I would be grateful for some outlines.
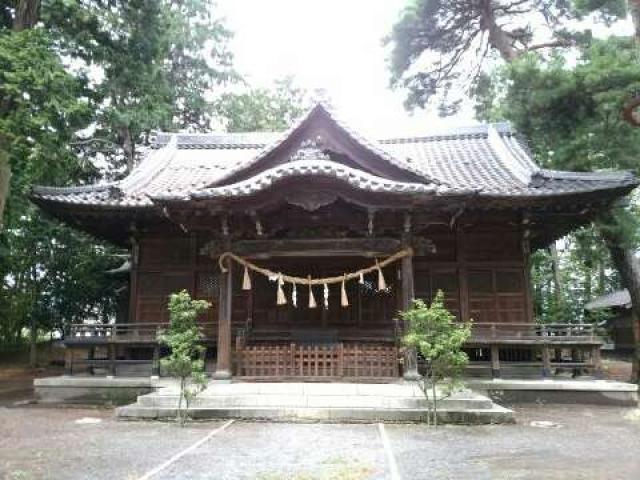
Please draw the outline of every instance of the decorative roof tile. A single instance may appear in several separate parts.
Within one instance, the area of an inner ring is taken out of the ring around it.
[[[183,199],[253,194],[286,177],[323,175],[341,179],[355,188],[396,193],[446,195],[474,192],[481,197],[499,198],[506,197],[530,198],[633,188],[639,182],[630,172],[563,172],[541,169],[534,163],[528,150],[508,124],[480,125],[444,130],[419,137],[393,138],[374,141],[365,139],[339,119],[329,107],[320,102],[286,132],[187,134],[158,133],[150,152],[126,178],[117,182],[70,188],[34,187],[32,197],[40,202],[116,208],[146,208],[163,199]],[[224,180],[258,162],[277,147],[318,109],[326,113],[343,131],[367,150],[399,168],[414,173],[418,179],[415,183],[395,182],[338,163],[327,158],[326,152],[316,152],[316,158],[289,158],[287,163],[259,173],[245,181],[224,185]]]

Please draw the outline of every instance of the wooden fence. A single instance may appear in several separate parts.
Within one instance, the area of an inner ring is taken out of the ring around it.
[[[236,347],[237,375],[241,377],[254,377],[345,378],[384,378],[397,377],[399,373],[397,347],[391,342],[367,343],[355,342],[340,342],[321,344],[287,342],[275,343],[271,342],[257,343],[245,345],[238,341]]]

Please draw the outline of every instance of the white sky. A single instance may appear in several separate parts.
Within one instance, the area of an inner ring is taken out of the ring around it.
[[[400,135],[425,134],[437,126],[474,124],[470,102],[458,116],[441,119],[436,114],[417,110],[411,115],[403,108],[404,92],[389,89],[389,74],[386,63],[388,53],[381,40],[389,33],[407,0],[324,0],[320,2],[309,0],[218,0],[218,13],[226,18],[226,26],[235,33],[230,46],[235,58],[235,67],[251,86],[270,87],[273,80],[292,74],[298,85],[309,90],[324,89],[334,105],[346,120],[362,131],[377,137]],[[621,22],[610,30],[601,25],[593,25],[596,35],[604,35],[607,31],[625,34],[630,30],[630,22]]]
[[[235,33],[230,46],[235,58],[235,67],[251,86],[270,86],[274,79],[292,75],[298,85],[312,91],[321,88],[326,90],[332,103],[346,120],[363,131],[376,136],[386,136],[404,134],[425,134],[434,123],[474,123],[469,114],[443,120],[419,110],[411,116],[403,107],[404,93],[389,89],[389,74],[386,64],[387,52],[382,43],[407,0],[324,0],[320,2],[308,0],[218,0],[219,10],[226,19],[225,25]]]

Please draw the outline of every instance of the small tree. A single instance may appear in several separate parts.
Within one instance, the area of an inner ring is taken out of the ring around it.
[[[171,352],[169,356],[161,360],[161,364],[168,374],[179,379],[180,385],[177,419],[182,427],[185,423],[190,402],[206,386],[206,379],[203,356],[205,348],[201,344],[201,334],[196,324],[197,316],[211,306],[209,302],[202,300],[192,300],[188,292],[184,290],[170,295],[168,309],[170,313],[170,328],[159,333],[158,339],[160,343],[168,346]]]
[[[431,415],[434,426],[437,426],[437,385],[443,383],[444,391],[448,395],[460,386],[462,373],[468,361],[468,357],[461,349],[471,333],[471,322],[460,323],[455,321],[455,317],[444,306],[444,296],[442,291],[438,291],[431,305],[427,306],[422,300],[414,300],[412,306],[407,310],[400,313],[402,318],[408,324],[406,333],[403,339],[404,345],[408,348],[414,348],[419,352],[426,362],[426,371],[419,383],[427,401],[428,408],[427,423]],[[431,401],[429,401],[429,391],[431,391]]]

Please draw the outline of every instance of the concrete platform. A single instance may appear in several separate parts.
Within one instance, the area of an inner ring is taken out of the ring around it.
[[[212,383],[193,400],[189,413],[192,418],[227,418],[260,419],[283,421],[374,422],[404,422],[425,421],[427,412],[427,401],[418,386],[412,383],[377,384],[325,383],[242,383],[220,384]],[[488,397],[467,390],[439,400],[439,420],[444,423],[481,424],[514,422],[513,412],[494,403]],[[171,385],[156,392],[139,396],[135,404],[117,408],[116,415],[123,419],[158,419],[175,417],[178,398],[176,387]]]
[[[36,398],[40,403],[68,403],[91,404],[108,404],[121,405],[133,402],[140,395],[152,392],[160,388],[171,384],[171,380],[148,377],[112,377],[82,376],[59,376],[34,379],[34,390]]]
[[[495,401],[502,403],[546,403],[569,404],[585,404],[623,406],[638,406],[638,385],[610,380],[582,379],[538,379],[534,380],[500,379],[488,380],[472,379],[467,382],[468,387],[475,391],[488,396]]]

